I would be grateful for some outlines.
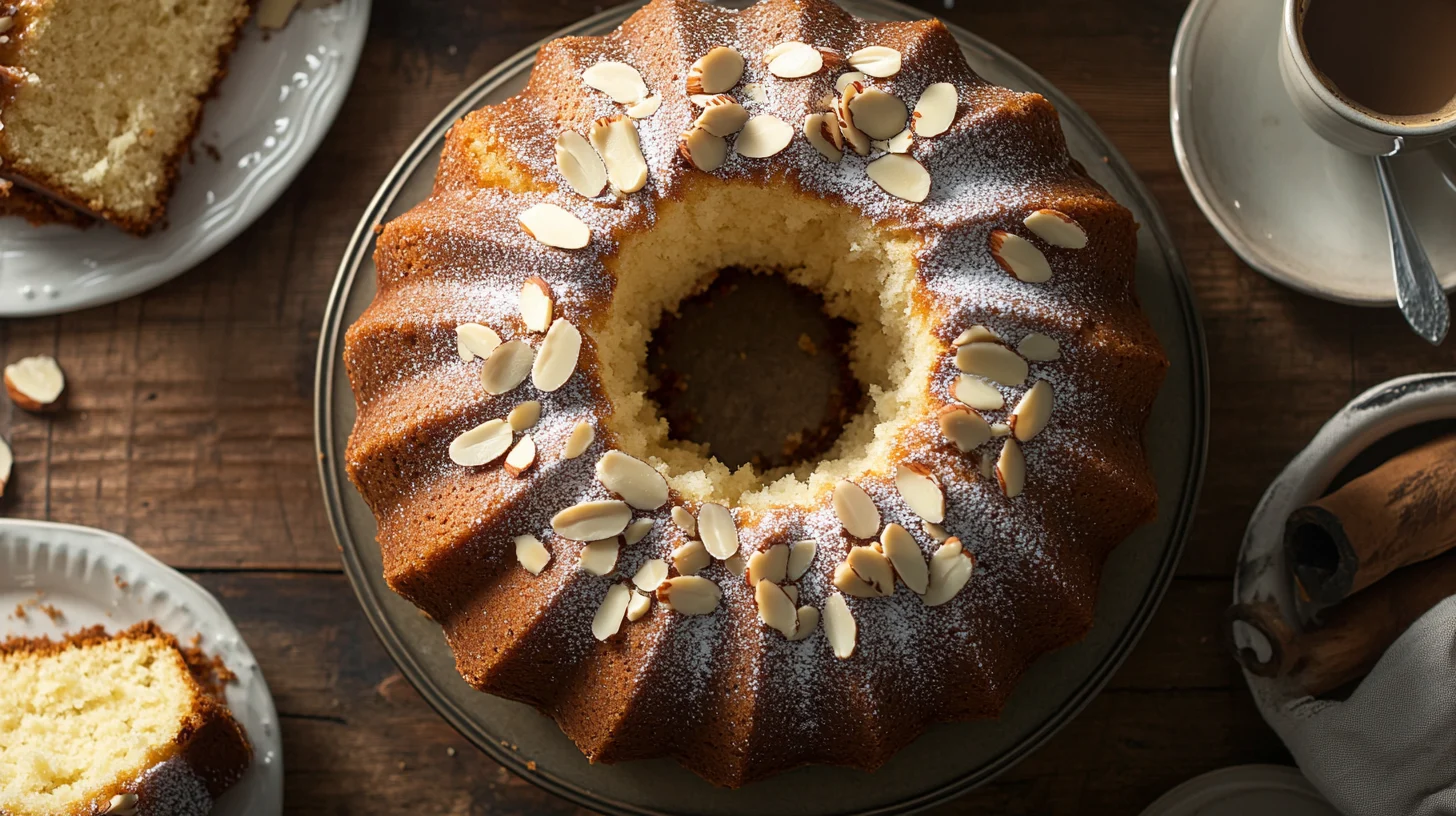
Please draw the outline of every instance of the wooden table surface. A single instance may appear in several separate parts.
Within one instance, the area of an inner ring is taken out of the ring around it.
[[[312,427],[314,359],[323,309],[344,246],[381,179],[421,128],[463,88],[506,56],[601,8],[589,0],[394,0],[377,4],[354,88],[320,150],[278,204],[217,255],[164,287],[120,303],[53,318],[6,321],[0,334],[4,360],[40,353],[56,355],[70,376],[69,410],[51,420],[28,415],[0,400],[0,433],[11,439],[18,464],[0,507],[5,515],[91,525],[118,532],[192,576],[221,599],[261,661],[282,717],[289,813],[565,813],[577,810],[492,763],[446,725],[403,680],[373,635],[342,572],[318,485]],[[1059,86],[1100,124],[1158,198],[1187,264],[1207,329],[1212,379],[1211,457],[1193,535],[1163,606],[1130,659],[1086,711],[1029,759],[940,813],[1135,814],[1167,789],[1203,771],[1243,763],[1291,761],[1261,719],[1221,643],[1220,624],[1244,522],[1267,484],[1330,415],[1356,393],[1389,377],[1456,367],[1451,348],[1433,349],[1412,335],[1394,309],[1369,310],[1321,302],[1276,285],[1242,264],[1201,215],[1177,171],[1168,129],[1167,63],[1184,0],[1041,0],[1035,3],[918,0],[918,4],[1003,46]]]

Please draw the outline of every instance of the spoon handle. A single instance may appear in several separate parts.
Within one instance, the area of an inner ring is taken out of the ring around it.
[[[1434,345],[1440,345],[1449,330],[1449,303],[1426,254],[1410,223],[1394,184],[1388,156],[1376,156],[1375,161],[1389,230],[1398,303],[1402,313],[1416,333]]]

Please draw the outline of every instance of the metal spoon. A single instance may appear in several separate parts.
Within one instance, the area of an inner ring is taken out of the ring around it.
[[[1388,154],[1374,157],[1388,223],[1398,303],[1402,313],[1416,333],[1434,345],[1440,345],[1448,332],[1450,317],[1447,297],[1417,236],[1411,226],[1394,183],[1390,167],[1390,157],[1398,153],[1403,145],[1397,138],[1395,150]]]

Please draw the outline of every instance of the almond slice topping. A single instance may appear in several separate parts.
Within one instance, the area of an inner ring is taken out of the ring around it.
[[[823,56],[820,51],[809,45],[796,41],[781,43],[765,52],[764,59],[770,73],[780,78],[791,79],[809,76],[818,72],[823,66]]]
[[[848,58],[849,65],[870,76],[878,78],[886,78],[894,76],[901,70],[902,60],[901,52],[895,49],[883,46],[869,46],[851,53]]]
[[[864,83],[856,81],[847,84],[837,99],[834,110],[843,139],[859,156],[868,156],[871,146],[869,136],[855,126],[850,106],[853,101],[865,88]]]
[[[767,113],[748,120],[734,141],[734,149],[737,154],[749,158],[766,158],[777,154],[789,145],[793,137],[793,128],[782,120]]]
[[[817,542],[810,540],[801,540],[793,543],[789,548],[789,556],[786,566],[786,575],[789,580],[797,581],[801,579],[811,565],[817,552]]]
[[[945,500],[943,491],[937,479],[922,465],[914,463],[902,463],[896,466],[895,484],[899,493],[913,512],[926,521],[937,523],[944,521]]]
[[[818,627],[820,616],[819,610],[812,606],[805,605],[798,608],[797,612],[798,624],[794,635],[789,637],[789,641],[800,641],[812,634]]]
[[[874,538],[879,530],[881,521],[879,512],[873,500],[863,488],[853,482],[842,480],[835,485],[832,498],[833,507],[844,529],[853,536],[864,539]]]
[[[946,540],[931,557],[929,565],[929,586],[922,599],[926,606],[933,607],[943,604],[955,597],[968,582],[973,573],[976,562],[974,555],[969,551],[964,549],[959,539],[953,537]]]
[[[745,574],[746,568],[746,562],[742,555],[736,554],[723,561],[725,567],[730,573],[736,577],[741,577]]]
[[[821,619],[833,654],[840,659],[848,659],[854,655],[857,637],[857,628],[853,615],[842,595],[835,593],[827,598]]]
[[[967,452],[983,444],[990,439],[992,434],[990,424],[974,409],[961,405],[948,405],[941,410],[938,419],[941,432],[946,439],[954,444],[960,452]]]
[[[647,95],[648,90],[644,81],[637,69],[625,63],[614,61],[600,61],[584,70],[581,75],[582,80],[590,87],[606,94],[619,104],[630,104],[640,100]]]
[[[958,105],[958,97],[956,89],[951,83],[942,82],[930,85],[922,93],[912,115],[912,126],[916,134],[923,138],[935,137],[948,130],[954,119]]]
[[[592,541],[611,538],[622,533],[631,518],[631,509],[625,502],[612,500],[599,500],[583,502],[556,513],[551,520],[552,529],[563,538],[579,541]]]
[[[842,94],[847,86],[855,82],[861,82],[868,78],[865,73],[858,71],[851,71],[843,74],[836,78],[835,85],[835,92]]]
[[[697,107],[703,107],[717,95],[715,94],[693,94],[688,97],[690,102]]]
[[[674,568],[682,575],[694,575],[712,563],[712,557],[700,541],[693,540],[674,548],[671,554]]]
[[[632,594],[630,588],[623,584],[614,584],[608,589],[603,601],[595,613],[592,624],[592,634],[598,641],[605,641],[618,633],[629,606]]]
[[[745,575],[748,585],[755,585],[760,581],[766,580],[776,584],[786,581],[789,555],[789,546],[782,544],[776,544],[764,550],[756,551],[748,558]]]
[[[460,434],[449,445],[449,455],[453,463],[464,466],[478,466],[488,464],[503,455],[511,447],[512,435],[510,427],[504,420],[493,419]]]
[[[520,385],[531,372],[534,350],[522,340],[515,339],[498,346],[486,357],[481,370],[481,380],[483,388],[488,394],[497,395],[507,393]]]
[[[712,503],[705,503],[698,513],[698,527],[703,542],[709,553],[720,560],[729,558],[737,553],[740,545],[735,523],[730,511],[721,505]]]
[[[608,180],[614,188],[622,193],[632,193],[640,190],[645,186],[648,176],[648,168],[641,150],[637,129],[632,120],[624,115],[613,115],[598,119],[593,123],[590,133],[590,142],[600,155],[607,170]]]
[[[742,89],[742,95],[748,102],[757,104],[762,103],[767,101],[767,95],[763,87],[760,83],[746,83]]]
[[[998,438],[1012,435],[1012,430],[1010,424],[998,422],[991,424],[992,437]]]
[[[8,443],[4,440],[0,438],[0,496],[3,496],[5,488],[10,479],[11,472],[13,467],[13,453]]]
[[[874,149],[888,153],[907,153],[912,145],[913,141],[913,135],[908,127],[888,140],[872,140],[871,144]]]
[[[670,513],[672,521],[687,535],[691,537],[696,535],[697,526],[696,519],[684,506],[677,505],[672,508]]]
[[[880,596],[888,596],[894,594],[894,573],[890,562],[883,553],[873,547],[865,546],[856,546],[851,548],[845,562],[857,576]]]
[[[638,120],[648,118],[659,109],[661,104],[661,97],[657,94],[651,94],[638,101],[627,106],[624,111],[630,118]]]
[[[1080,225],[1068,215],[1053,209],[1040,209],[1027,216],[1023,222],[1028,229],[1051,245],[1062,248],[1075,249],[1084,249],[1088,241],[1086,233]]]
[[[922,522],[922,529],[930,538],[938,543],[943,543],[951,537],[948,531],[942,525],[926,522]]]
[[[839,133],[837,118],[831,113],[814,113],[806,116],[804,123],[804,131],[806,139],[823,157],[832,163],[837,163],[842,157],[842,138]]]
[[[1026,359],[1031,361],[1046,362],[1060,360],[1059,342],[1047,335],[1039,333],[1030,333],[1017,344],[1017,351]]]
[[[1009,386],[1017,386],[1023,384],[1030,370],[1027,362],[1014,351],[1000,343],[980,342],[959,347],[955,359],[956,367],[964,372],[982,377]]]
[[[632,592],[627,611],[627,620],[630,622],[635,622],[644,617],[651,608],[652,600],[651,596],[638,592]]]
[[[1024,487],[1026,474],[1025,461],[1019,445],[1015,439],[1009,438],[1005,441],[1002,451],[995,464],[995,475],[1005,495],[1009,498],[1014,498],[1020,495]]]
[[[550,561],[551,553],[539,539],[532,535],[514,536],[515,551],[518,563],[525,569],[533,575],[539,575]]]
[[[832,579],[833,586],[843,593],[852,597],[868,598],[881,597],[880,593],[872,586],[859,577],[846,561],[838,564],[833,572]]]
[[[686,615],[697,615],[710,614],[716,609],[721,598],[721,589],[712,581],[696,576],[678,576],[664,581],[656,590],[657,599],[673,611]]]
[[[641,542],[648,534],[651,530],[654,524],[653,519],[643,518],[632,521],[623,533],[624,543],[628,546],[632,546]]]
[[[632,579],[635,586],[645,592],[650,592],[654,590],[667,578],[669,571],[669,566],[664,559],[651,559],[640,566]]]
[[[579,457],[591,445],[595,435],[593,426],[585,421],[578,421],[573,427],[564,446],[563,455],[565,459],[573,459]]]
[[[792,637],[798,628],[797,610],[793,602],[780,586],[768,580],[760,580],[755,583],[755,597],[759,618],[763,624],[778,631],[786,637]]]
[[[785,593],[793,603],[798,604],[799,591],[797,586],[790,584],[781,586]]]
[[[587,542],[578,553],[578,561],[581,569],[591,574],[599,576],[609,575],[615,570],[620,548],[617,539],[612,537]]]
[[[524,281],[518,296],[518,307],[523,321],[530,332],[545,332],[550,327],[554,306],[550,288],[546,281],[538,276],[531,276]]]
[[[726,140],[712,134],[701,128],[696,127],[684,132],[680,137],[679,152],[688,162],[701,171],[711,172],[721,167],[726,159],[728,149]]]
[[[1030,283],[1042,283],[1048,281],[1053,274],[1048,262],[1042,252],[1030,242],[1019,236],[1000,230],[993,230],[990,235],[989,244],[991,253],[996,262],[1007,272],[1022,281]]]
[[[908,119],[908,113],[904,102],[893,95],[874,87],[860,87],[863,83],[856,83],[856,92],[848,102],[848,106],[854,126],[873,139],[889,139],[904,130]]]
[[[899,525],[891,523],[886,528],[881,538],[881,546],[884,553],[903,583],[915,593],[923,595],[927,592],[929,578],[928,565],[920,548],[908,531]]]
[[[956,400],[974,409],[981,410],[998,410],[1004,407],[1004,398],[995,385],[977,376],[963,374],[957,378],[954,388],[954,396]]]
[[[584,137],[573,131],[565,131],[559,134],[555,146],[556,165],[559,171],[576,193],[589,198],[600,195],[607,183],[606,169],[596,151]]]
[[[618,450],[610,450],[598,460],[595,470],[598,481],[633,507],[640,510],[656,510],[668,501],[668,486],[662,475],[650,465]]]
[[[513,477],[518,477],[531,468],[536,459],[537,448],[531,435],[525,434],[511,449],[506,458],[504,466],[506,471]]]
[[[685,85],[688,94],[716,94],[726,92],[735,86],[741,79],[745,68],[745,59],[736,49],[726,46],[719,46],[710,50],[691,65],[687,74]]]
[[[590,240],[590,231],[586,224],[573,214],[554,204],[543,203],[532,206],[518,215],[518,220],[524,231],[533,238],[545,245],[563,249],[579,249],[587,246]]]
[[[1048,424],[1054,405],[1054,391],[1046,380],[1038,380],[1023,396],[1009,417],[1008,424],[1018,441],[1024,442],[1033,438]]]
[[[1001,337],[994,331],[983,325],[974,325],[957,336],[951,345],[958,347],[977,342],[1001,342]]]
[[[467,363],[478,357],[482,359],[488,357],[501,342],[499,336],[491,329],[478,323],[467,323],[456,326],[457,340],[457,350],[461,359]]]
[[[582,339],[576,327],[564,318],[557,318],[551,325],[536,357],[531,371],[533,383],[537,389],[546,392],[554,392],[567,382],[575,370],[579,357]]]
[[[507,420],[513,431],[520,432],[527,430],[535,425],[541,416],[541,402],[533,400],[522,403],[513,408],[508,415]]]
[[[749,112],[730,96],[721,93],[708,101],[703,111],[694,122],[695,127],[700,128],[717,137],[726,137],[740,131],[749,119]]]
[[[931,178],[928,172],[920,162],[907,154],[897,153],[889,153],[869,163],[866,168],[867,175],[886,192],[893,196],[914,203],[923,202],[928,196],[931,185]]]

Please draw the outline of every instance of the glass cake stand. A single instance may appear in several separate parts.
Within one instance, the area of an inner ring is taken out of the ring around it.
[[[344,332],[374,297],[373,230],[428,196],[447,128],[468,111],[506,99],[524,87],[539,43],[517,54],[483,76],[442,111],[406,151],[368,207],[343,258],[322,326],[316,384],[316,434],[325,499],[350,580],[377,634],[405,676],[447,721],[500,764],[555,794],[589,808],[621,814],[733,814],[791,812],[804,814],[901,813],[935,805],[986,781],[1018,762],[1062,727],[1096,695],[1142,634],[1173,574],[1193,514],[1203,474],[1208,410],[1205,341],[1186,276],[1160,211],[1127,164],[1084,112],[1032,70],[983,39],[951,26],[972,68],[990,81],[1016,89],[1039,92],[1056,104],[1072,155],[1133,214],[1142,227],[1137,266],[1137,290],[1172,363],[1148,426],[1149,451],[1161,501],[1157,520],[1127,538],[1106,563],[1094,627],[1083,642],[1043,657],[1027,672],[999,720],[936,725],[871,776],[846,768],[807,766],[737,790],[716,789],[668,759],[592,766],[551,720],[527,706],[475,691],[460,678],[440,628],[384,584],[374,518],[344,473],[344,448],[355,417],[354,400],[340,359]],[[848,11],[867,19],[911,21],[927,15],[889,0],[838,0]],[[605,34],[642,4],[633,2],[596,15],[551,36]]]

